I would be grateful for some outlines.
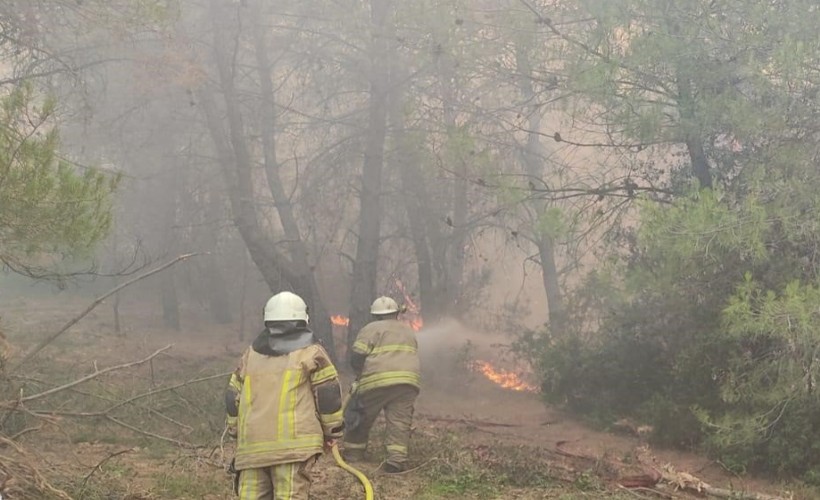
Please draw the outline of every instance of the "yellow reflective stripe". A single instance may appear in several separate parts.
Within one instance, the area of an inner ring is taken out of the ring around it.
[[[353,350],[362,354],[367,354],[369,351],[369,345],[361,341],[356,341],[353,345]]]
[[[239,419],[239,444],[241,445],[247,438],[247,417],[250,412],[252,395],[251,388],[251,380],[250,376],[246,376],[242,386],[242,397],[240,398]]]
[[[316,434],[293,440],[260,442],[249,445],[239,446],[236,451],[236,458],[244,458],[254,455],[265,455],[271,453],[284,451],[293,452],[316,450],[321,449],[323,444],[323,437]]]
[[[251,490],[248,497],[252,500],[256,500],[258,498],[260,482],[260,476],[262,475],[262,471],[258,470],[259,469],[254,469],[254,474],[251,485]]]
[[[372,350],[369,354],[378,354],[390,352],[405,352],[416,353],[417,351],[416,347],[411,345],[401,344],[396,344],[394,345],[386,345],[377,347]]]
[[[402,453],[406,453],[407,451],[407,447],[402,445],[387,445],[386,447],[387,451],[392,451]]]
[[[280,391],[279,406],[279,418],[277,430],[277,437],[282,437],[286,436],[287,431],[286,427],[290,410],[287,406],[290,386],[290,380],[292,376],[291,370],[286,370],[283,379]]]
[[[406,383],[418,387],[420,384],[420,376],[417,372],[401,371],[394,371],[390,372],[381,372],[365,376],[360,381],[358,390],[362,391],[390,385],[394,385]]]
[[[240,474],[240,489],[239,496],[240,500],[257,500],[259,494],[259,490],[263,472],[257,468],[243,469]]]
[[[262,441],[246,445],[241,447],[242,450],[249,450],[253,451],[264,448],[266,449],[273,448],[277,449],[292,448],[305,448],[314,445],[322,445],[323,439],[321,435],[317,434],[312,434],[292,439],[286,440]]]
[[[297,463],[290,463],[288,468],[286,472],[287,472],[287,477],[286,494],[285,498],[293,498],[294,475],[297,470]]]
[[[241,392],[242,388],[242,385],[237,375],[234,373],[233,375],[232,373],[229,383],[229,387],[233,389],[237,392]]]
[[[367,445],[367,443],[354,443],[345,441],[344,444],[344,448],[347,449],[353,450],[354,449],[366,449]]]
[[[296,388],[301,384],[303,373],[300,371],[294,373],[296,379],[292,382],[292,386],[289,389],[290,394],[289,405],[287,409],[288,419],[288,427],[289,433],[288,437],[295,438],[297,430],[296,427],[296,414],[297,396],[298,396]]]
[[[331,414],[319,414],[320,421],[324,427],[332,426],[334,424],[341,423],[343,420],[343,412],[344,411],[340,410],[336,412]]]
[[[311,383],[315,385],[337,377],[338,375],[335,366],[331,365],[316,371],[312,373],[310,377]]]
[[[295,463],[286,463],[284,464],[273,466],[273,482],[274,494],[276,498],[292,498],[293,492],[294,474],[297,468]]]

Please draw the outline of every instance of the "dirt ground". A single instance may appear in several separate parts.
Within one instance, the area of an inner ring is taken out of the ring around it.
[[[504,389],[465,367],[470,359],[488,360],[500,368],[524,372],[514,361],[501,356],[506,336],[477,334],[451,323],[420,331],[419,338],[425,372],[425,386],[419,399],[411,455],[411,470],[397,477],[378,474],[380,434],[377,427],[369,461],[359,466],[373,481],[377,499],[480,498],[655,498],[649,493],[623,491],[613,480],[606,463],[628,464],[638,456],[654,456],[658,467],[669,464],[716,486],[739,491],[756,491],[796,498],[816,498],[815,493],[794,485],[785,485],[729,474],[717,463],[696,454],[651,448],[637,437],[593,430],[560,410],[543,405],[537,394]],[[170,391],[185,401],[152,399],[159,409],[120,416],[138,429],[202,446],[186,448],[101,420],[55,416],[50,419],[33,419],[38,429],[16,440],[53,486],[63,488],[75,498],[140,499],[179,498],[231,499],[230,478],[222,468],[230,456],[230,443],[220,442],[222,416],[219,406],[224,381],[216,379],[205,384],[201,392]],[[124,336],[114,336],[110,308],[104,304],[44,351],[37,361],[19,373],[25,377],[47,378],[68,369],[74,376],[142,358],[170,343],[174,347],[145,365],[113,373],[85,392],[104,391],[109,400],[121,400],[129,394],[114,394],[114,388],[130,385],[162,388],[174,383],[229,371],[252,336],[239,341],[236,325],[214,326],[189,311],[183,319],[183,332],[166,331],[152,311],[133,306],[123,313]],[[56,329],[89,302],[81,299],[27,299],[0,299],[0,326],[14,349],[24,353],[34,342]],[[315,470],[314,498],[363,499],[359,484],[324,456]],[[76,400],[83,409],[84,400],[71,399],[50,404],[77,412]],[[665,498],[685,498],[684,494],[667,489]],[[3,500],[27,497],[8,492]],[[72,398],[84,397],[80,389]]]

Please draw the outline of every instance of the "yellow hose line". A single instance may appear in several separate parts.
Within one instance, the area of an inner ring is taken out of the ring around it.
[[[333,444],[332,449],[332,454],[338,466],[347,472],[355,476],[362,485],[365,492],[365,500],[374,500],[372,485],[367,477],[362,472],[345,462],[340,453],[337,444]]]

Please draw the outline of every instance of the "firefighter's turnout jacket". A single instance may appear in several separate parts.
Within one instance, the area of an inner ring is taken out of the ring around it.
[[[420,369],[415,332],[407,325],[395,319],[372,321],[360,331],[354,344],[351,356],[351,365],[358,378],[358,383],[347,409],[346,419],[345,450],[352,457],[357,453],[363,453],[367,446],[370,431],[378,415],[383,411],[386,419],[386,430],[385,443],[387,451],[386,467],[390,467],[393,472],[402,470],[406,461],[415,401],[420,389]]]
[[[235,426],[237,434],[237,445],[235,457],[235,467],[238,471],[304,461],[322,452],[325,440],[341,437],[342,431],[341,391],[336,370],[327,353],[315,340],[312,333],[304,326],[288,325],[285,329],[267,328],[242,355],[239,366],[231,376],[226,397],[229,427]]]
[[[360,331],[353,345],[351,363],[358,376],[358,392],[363,393],[378,388],[396,385],[410,385],[418,389],[420,388],[420,369],[415,332],[406,324],[396,319],[388,319],[370,322]]]

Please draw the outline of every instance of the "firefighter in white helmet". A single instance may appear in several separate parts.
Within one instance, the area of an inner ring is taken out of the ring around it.
[[[344,442],[345,456],[351,460],[363,460],[366,449],[370,430],[377,417],[383,410],[386,422],[386,440],[387,458],[381,469],[387,473],[398,473],[405,469],[415,401],[420,391],[420,369],[415,332],[405,323],[398,321],[399,308],[395,300],[389,297],[379,297],[371,305],[371,314],[374,320],[359,332],[353,345],[350,362],[357,377],[345,415],[346,426]]]
[[[237,473],[236,488],[241,500],[307,500],[311,481],[310,471],[320,454],[342,435],[343,424],[341,391],[336,369],[308,326],[308,307],[300,297],[287,291],[273,295],[264,308],[264,329],[242,355],[239,366],[231,376],[226,396],[229,433],[238,438],[233,466]]]

